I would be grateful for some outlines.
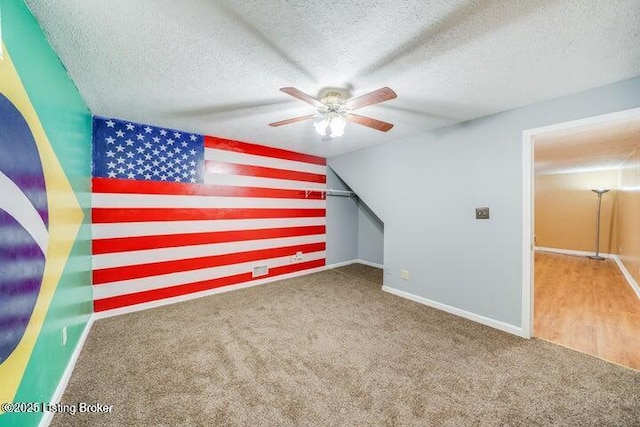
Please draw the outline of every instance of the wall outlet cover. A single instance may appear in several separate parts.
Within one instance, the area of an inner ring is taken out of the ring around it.
[[[475,209],[476,215],[476,219],[489,219],[490,217],[489,211],[489,207],[480,207]]]
[[[400,278],[404,280],[408,280],[410,279],[410,275],[409,271],[405,270],[401,270],[400,273]]]

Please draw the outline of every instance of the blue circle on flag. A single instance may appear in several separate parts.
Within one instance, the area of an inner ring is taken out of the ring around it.
[[[41,287],[46,259],[45,255],[29,230],[0,205],[0,363],[4,362],[15,349],[23,336],[34,309]],[[4,95],[0,93],[0,172],[4,175],[3,180],[9,180],[18,187],[41,218],[44,225],[48,227],[48,215],[47,198],[44,174],[36,142],[26,121],[20,112]],[[10,199],[3,203],[13,203]]]

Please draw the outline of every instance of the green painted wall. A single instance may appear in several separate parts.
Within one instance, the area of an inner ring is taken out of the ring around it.
[[[91,114],[57,56],[46,39],[39,25],[22,0],[0,0],[2,39],[45,132],[84,213],[84,218],[61,279],[57,287],[40,333],[17,391],[14,402],[49,402],[76,347],[92,311],[90,226]],[[44,414],[6,414],[0,415],[0,426],[24,426],[37,425]],[[62,347],[62,329],[65,325],[68,330],[67,346]]]

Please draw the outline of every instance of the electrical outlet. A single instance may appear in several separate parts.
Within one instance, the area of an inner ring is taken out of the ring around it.
[[[67,340],[67,326],[65,325],[62,330],[62,346],[66,346]]]
[[[476,219],[488,219],[490,218],[489,211],[489,207],[480,207],[475,209],[476,215]]]
[[[408,280],[410,279],[410,275],[409,271],[405,270],[401,270],[400,273],[400,278],[404,280]]]

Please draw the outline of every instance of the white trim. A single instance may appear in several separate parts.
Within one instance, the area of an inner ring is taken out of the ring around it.
[[[61,402],[63,396],[81,352],[84,346],[90,330],[95,320],[95,315],[91,314],[79,339],[63,374],[53,395],[49,401],[49,403],[57,403]],[[39,427],[48,427],[50,424],[55,414],[54,412],[45,412],[39,423]]]
[[[523,191],[522,195],[523,217],[522,276],[522,321],[524,336],[529,337],[533,336],[533,305],[534,281],[532,268],[533,264],[533,228],[534,214],[533,210],[534,182],[533,178],[534,172],[533,164],[534,156],[534,137],[539,134],[592,126],[630,119],[640,119],[640,108],[631,109],[564,122],[523,131],[522,159],[523,171]]]
[[[353,259],[351,260],[345,261],[337,263],[332,264],[324,267],[326,268],[324,269],[332,269],[345,266],[354,264],[359,262],[359,260],[357,259]]]
[[[162,306],[227,292],[248,288],[276,281],[299,277],[318,272],[356,263],[358,260],[352,260],[343,262],[281,275],[270,277],[249,282],[225,286],[218,288],[208,290],[146,303],[94,313],[94,317],[96,320],[135,312]]]
[[[321,267],[317,268],[320,269],[317,271],[321,271],[328,270],[344,266],[353,264],[358,262],[358,260],[357,259],[353,259],[351,260],[345,261],[343,262],[335,263]],[[304,270],[303,272],[310,271],[308,270]]]
[[[548,252],[576,256],[584,256],[586,257],[595,255],[594,251],[583,251],[573,250],[558,248],[542,247],[536,246],[534,249],[538,251]],[[600,253],[598,254],[604,258],[614,258],[615,256],[614,254],[604,253]]]
[[[640,287],[634,279],[623,263],[621,259],[616,255],[610,256],[616,263],[629,284],[638,297],[640,299]]]
[[[377,268],[382,269],[384,268],[382,264],[379,264],[365,260],[361,259],[357,259],[353,262]]]
[[[522,204],[523,208],[522,267],[522,318],[521,320],[523,333],[526,338],[531,338],[533,335],[533,327],[534,299],[532,298],[534,282],[533,270],[534,256],[533,250],[534,234],[533,226],[534,220],[533,200],[532,199],[534,193],[533,166],[533,135],[528,131],[523,131],[523,156],[522,160],[523,174],[523,197]]]
[[[331,269],[345,266],[355,264],[361,264],[377,268],[383,269],[383,265],[375,263],[361,259],[354,259],[346,261],[332,264],[328,266],[326,266],[326,269]]]
[[[400,290],[383,285],[382,290],[391,294],[440,310],[453,314],[484,325],[509,333],[525,338],[529,338],[524,333],[522,328],[500,321],[479,315],[457,308]]]

